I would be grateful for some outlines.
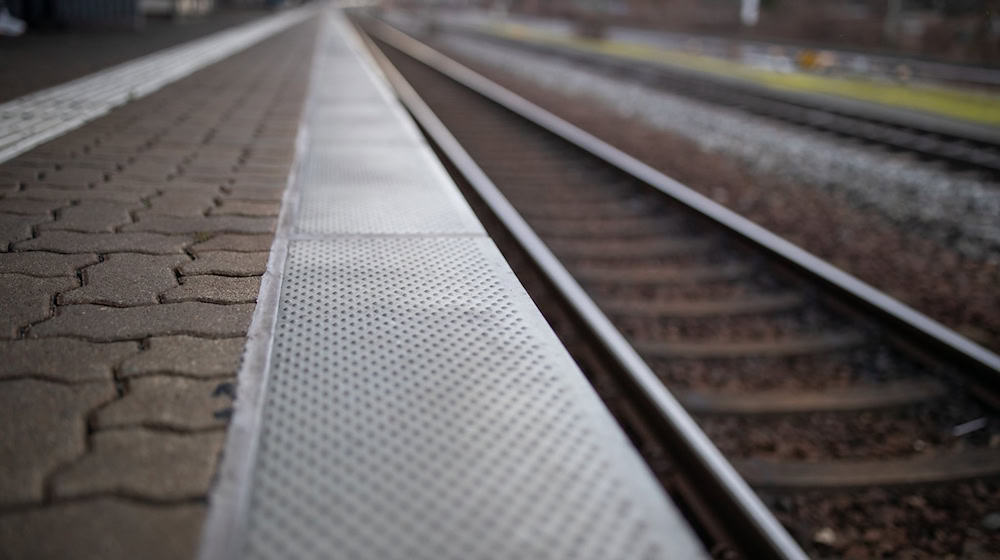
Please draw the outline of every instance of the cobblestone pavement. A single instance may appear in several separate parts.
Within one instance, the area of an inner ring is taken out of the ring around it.
[[[306,90],[317,24],[306,22],[89,124],[0,165],[0,427],[0,558],[144,558],[188,558],[195,549],[235,390],[235,376],[294,152],[299,117]]]

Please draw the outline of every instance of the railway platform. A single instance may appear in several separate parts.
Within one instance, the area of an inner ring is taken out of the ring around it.
[[[0,553],[0,558],[699,558],[707,553],[542,317],[339,11],[327,6],[284,13],[13,101],[1,106],[5,160],[0,163]]]

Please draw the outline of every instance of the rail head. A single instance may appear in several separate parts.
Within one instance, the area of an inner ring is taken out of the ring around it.
[[[579,317],[585,321],[590,331],[643,394],[646,400],[670,425],[710,479],[728,499],[730,505],[751,525],[761,546],[758,551],[771,557],[789,560],[808,558],[804,552],[764,505],[634,349],[480,168],[452,134],[375,45],[369,42],[369,46],[400,99],[428,135],[516,240]],[[414,49],[431,58],[443,61],[457,74],[484,87],[490,87],[492,83],[390,27],[375,21],[374,35],[390,44],[405,46],[404,52]],[[496,94],[515,100],[520,98],[497,86]]]
[[[376,20],[371,31],[380,39],[472,90],[640,180],[810,276],[816,279],[895,324],[917,335],[920,339],[954,355],[973,368],[971,372],[977,381],[995,389],[1000,387],[1000,356],[963,336],[946,326],[744,217],[686,186],[591,134],[490,80],[392,26]]]

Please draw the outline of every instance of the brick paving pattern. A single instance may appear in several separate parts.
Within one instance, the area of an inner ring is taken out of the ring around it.
[[[0,424],[0,558],[157,559],[191,558],[196,546],[235,391],[235,378],[294,152],[298,121],[305,95],[316,29],[315,22],[302,24],[5,163],[0,164]]]

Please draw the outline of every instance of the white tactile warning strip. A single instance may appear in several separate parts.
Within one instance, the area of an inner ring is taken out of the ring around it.
[[[78,127],[131,100],[143,97],[194,72],[234,54],[301,21],[317,12],[312,6],[285,12],[154,53],[63,84],[27,95],[0,105],[0,162],[5,161],[37,145]]]
[[[441,165],[384,83],[353,30],[338,12],[330,12],[319,41],[305,123],[309,131],[300,150],[300,167],[277,241],[281,298],[273,305],[259,305],[261,331],[251,330],[250,358],[240,373],[240,391],[202,545],[201,559],[323,558],[400,560],[705,558],[704,550],[527,295]],[[383,126],[395,121],[395,134],[384,135]],[[359,112],[336,110],[348,102]],[[380,122],[376,136],[365,127]]]

